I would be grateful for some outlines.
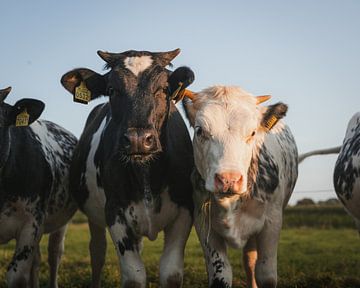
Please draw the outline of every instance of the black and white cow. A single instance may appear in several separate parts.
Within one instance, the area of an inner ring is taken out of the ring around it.
[[[196,230],[204,252],[210,287],[232,287],[232,270],[227,255],[227,246],[244,249],[244,262],[249,287],[275,287],[277,283],[277,247],[282,224],[283,210],[287,203],[293,190],[298,174],[298,157],[296,144],[290,130],[280,119],[284,117],[287,111],[287,105],[280,103],[265,107],[258,105],[271,96],[261,96],[255,97],[238,87],[214,86],[192,95],[193,102],[183,102],[190,120],[195,130],[193,143],[194,155],[196,169],[192,176],[195,209],[194,216]]]
[[[360,233],[360,112],[357,112],[351,119],[348,124],[344,140],[337,160],[335,166],[333,179],[334,183],[334,187],[338,197],[348,212],[355,220],[357,227]]]
[[[132,51],[117,53],[98,52],[99,56],[105,61],[110,71],[103,76],[83,67],[64,74],[61,81],[64,87],[76,97],[77,89],[81,89],[83,95],[93,99],[103,95],[109,96],[109,102],[95,107],[89,115],[83,132],[75,151],[71,171],[71,189],[81,208],[88,217],[91,235],[90,251],[93,275],[92,284],[95,288],[100,286],[100,275],[104,262],[106,245],[105,230],[107,226],[117,251],[121,268],[121,281],[123,287],[146,287],[146,271],[140,255],[142,237],[145,236],[154,241],[161,230],[165,233],[164,251],[160,261],[160,283],[162,287],[178,287],[182,286],[184,248],[191,229],[193,208],[190,175],[193,168],[193,158],[191,142],[185,124],[171,99],[177,92],[181,94],[194,78],[193,72],[189,68],[181,67],[171,73],[166,68],[181,50],[177,50],[159,53]]]
[[[40,259],[39,242],[44,233],[50,233],[49,243],[50,287],[57,287],[57,274],[59,263],[63,250],[63,242],[66,225],[77,209],[76,203],[70,195],[68,188],[69,179],[68,178],[70,162],[77,140],[72,134],[52,122],[41,120],[36,121],[44,109],[44,103],[38,100],[30,99],[21,99],[13,106],[4,102],[11,89],[9,88],[0,90],[0,230],[0,244],[6,243],[12,239],[16,239],[16,249],[12,260],[8,268],[7,281],[9,287],[38,287],[38,272]]]
[[[358,112],[353,115],[348,124],[342,146],[316,150],[303,154],[304,158],[315,155],[334,154],[339,154],[335,166],[333,176],[333,182],[336,194],[348,213],[355,221],[357,228],[360,233],[360,112]]]

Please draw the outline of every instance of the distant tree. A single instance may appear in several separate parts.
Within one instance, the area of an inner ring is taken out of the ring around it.
[[[319,200],[318,205],[322,206],[325,205],[333,206],[334,205],[340,205],[340,201],[336,198],[331,198],[329,199],[328,199],[324,201],[320,201]]]
[[[304,206],[315,205],[315,203],[312,199],[308,198],[303,198],[305,199],[298,200],[296,204],[296,206]]]

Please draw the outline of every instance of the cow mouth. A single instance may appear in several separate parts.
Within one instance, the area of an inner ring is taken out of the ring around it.
[[[139,163],[144,162],[148,162],[156,158],[156,157],[160,151],[159,152],[145,153],[133,153],[127,154],[127,156],[131,162],[135,162]]]
[[[218,197],[231,197],[236,195],[240,195],[238,193],[232,192],[230,189],[226,191],[220,191],[213,193]]]

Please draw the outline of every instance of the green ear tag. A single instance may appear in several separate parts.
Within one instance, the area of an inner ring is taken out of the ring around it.
[[[27,126],[29,125],[29,115],[26,110],[26,107],[25,110],[17,115],[16,120],[16,127]]]
[[[265,125],[264,125],[267,130],[269,130],[278,122],[278,118],[273,115],[266,121]]]
[[[85,104],[89,104],[87,103],[90,102],[91,98],[91,92],[86,86],[84,82],[85,81],[82,81],[79,86],[75,88],[75,90],[74,101],[77,102]]]

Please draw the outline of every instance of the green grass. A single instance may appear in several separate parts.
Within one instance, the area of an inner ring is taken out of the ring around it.
[[[285,228],[299,228],[303,227],[325,229],[332,228],[337,229],[350,228],[354,228],[355,226],[353,219],[347,214],[342,206],[336,206],[304,206],[288,207],[285,211],[285,216],[283,226]]]
[[[279,287],[327,287],[331,288],[342,287],[360,287],[360,237],[355,229],[336,227],[339,229],[299,228],[289,228],[282,231],[279,248],[278,263]],[[90,282],[90,259],[88,249],[89,238],[87,226],[84,222],[84,218],[78,214],[73,224],[70,225],[66,238],[66,250],[61,265],[59,279],[60,287],[87,287]],[[204,261],[201,249],[194,231],[193,230],[186,246],[185,264],[184,287],[207,287],[207,279]],[[158,287],[158,265],[163,243],[163,237],[161,233],[154,243],[144,239],[144,247],[142,255],[147,269],[149,287]],[[103,274],[103,287],[115,287],[120,285],[120,274],[113,245],[109,237],[106,263]],[[245,287],[244,283],[245,277],[241,261],[242,254],[240,250],[230,250],[229,253],[234,275],[234,287]],[[5,280],[6,267],[12,256],[14,245],[14,240],[8,244],[0,247],[0,287],[6,287]],[[46,249],[47,235],[41,241],[42,262],[40,274],[41,287],[47,287],[48,271],[46,260],[47,254]],[[341,217],[347,217],[346,213]],[[306,212],[302,211],[299,215]]]

